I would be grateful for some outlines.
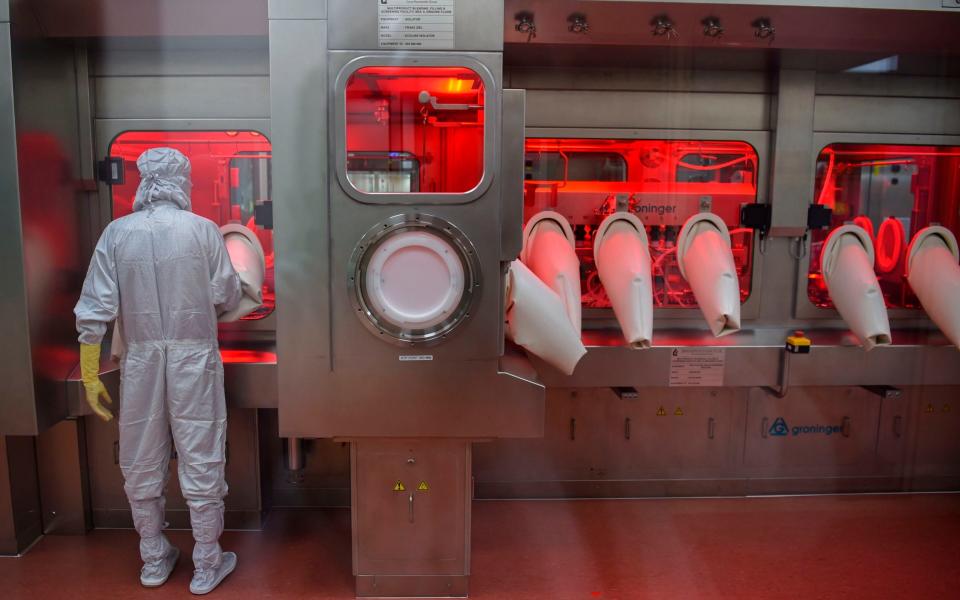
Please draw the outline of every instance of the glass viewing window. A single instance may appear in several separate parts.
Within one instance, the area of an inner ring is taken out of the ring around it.
[[[531,138],[526,140],[525,220],[544,210],[556,211],[568,219],[575,233],[577,254],[581,262],[582,303],[584,307],[609,308],[610,304],[597,273],[593,257],[593,233],[606,216],[617,210],[618,204],[636,215],[646,226],[653,266],[654,304],[659,307],[697,307],[692,290],[681,274],[676,259],[676,238],[686,219],[704,210],[721,216],[730,229],[733,254],[738,273],[742,302],[750,295],[753,249],[751,229],[739,227],[740,205],[757,201],[758,155],[749,143],[738,141],[579,139]]]
[[[481,183],[484,167],[484,83],[477,73],[467,67],[393,67],[377,66],[360,68],[349,77],[345,91],[347,162],[346,171],[350,184],[359,191],[372,194],[393,193],[466,193]]]
[[[191,206],[193,212],[209,219],[221,226],[231,223],[242,224],[255,233],[264,250],[266,267],[263,294],[264,305],[243,320],[260,320],[273,312],[275,306],[273,229],[270,192],[271,186],[271,144],[263,135],[253,131],[127,131],[115,138],[109,149],[110,157],[123,158],[124,183],[111,186],[114,219],[130,214],[140,179],[136,161],[142,152],[153,147],[170,147],[179,150],[190,160],[192,177]]]
[[[921,308],[905,277],[905,254],[910,241],[916,232],[931,224],[941,224],[957,235],[960,230],[960,146],[930,146],[883,144],[837,144],[826,146],[818,156],[814,201],[833,210],[831,228],[813,232],[807,290],[810,301],[820,308],[833,308],[826,285],[820,272],[820,257],[825,239],[831,230],[847,222],[862,226],[874,241],[876,257],[875,270],[888,308]]]

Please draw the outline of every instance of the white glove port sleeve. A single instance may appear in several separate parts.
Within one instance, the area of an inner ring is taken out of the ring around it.
[[[595,232],[594,256],[600,280],[610,301],[626,341],[632,348],[650,348],[652,337],[653,299],[652,292],[651,260],[645,228],[637,217],[631,213],[620,212],[608,216]]]
[[[860,341],[866,351],[878,345],[890,345],[891,335],[886,306],[874,269],[874,250],[871,239],[865,230],[855,225],[844,225],[831,232],[824,244],[821,256],[821,271],[832,301],[840,315]]]
[[[570,322],[561,298],[537,277],[518,259],[511,263],[507,276],[506,303],[507,338],[568,375],[572,374],[578,362],[586,352],[579,333]]]
[[[724,221],[712,213],[700,213],[688,219],[682,228],[677,240],[677,260],[681,273],[690,285],[701,311],[713,334],[718,338],[740,330],[740,305],[741,301],[738,276],[733,258],[729,232]]]
[[[930,318],[940,329],[952,344],[960,348],[960,266],[958,262],[960,251],[956,238],[951,231],[941,226],[932,226],[923,229],[916,234],[908,250],[907,275],[909,283]]]

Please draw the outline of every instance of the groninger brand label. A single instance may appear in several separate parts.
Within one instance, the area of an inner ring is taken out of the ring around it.
[[[378,0],[378,40],[380,48],[413,49],[454,49],[454,14],[455,0]]]
[[[843,425],[821,424],[814,424],[788,425],[783,417],[778,417],[772,424],[769,429],[768,434],[773,437],[794,437],[804,435],[817,435],[830,436],[834,434],[842,433]]]

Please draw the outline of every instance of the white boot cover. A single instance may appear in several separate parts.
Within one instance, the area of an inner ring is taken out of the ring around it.
[[[690,285],[703,315],[714,335],[720,337],[740,330],[740,295],[739,282],[732,253],[730,234],[723,220],[711,213],[700,213],[688,219],[682,227],[677,243],[677,259],[681,273]]]
[[[519,257],[531,271],[559,295],[563,302],[569,319],[577,331],[581,331],[581,294],[579,260],[575,252],[575,240],[573,232],[567,220],[558,213],[550,211],[542,211],[529,220],[523,231],[523,248]]]
[[[911,287],[917,296],[931,320],[936,324],[952,344],[960,348],[960,266],[958,262],[960,251],[956,237],[949,229],[941,226],[932,226],[923,229],[916,234],[908,249],[907,258],[907,277]]]
[[[219,315],[218,321],[223,322],[236,321],[258,309],[263,304],[262,291],[266,271],[264,251],[256,235],[245,226],[237,224],[228,224],[220,228],[232,264],[240,277],[243,295],[238,306],[235,310]]]
[[[569,320],[560,297],[527,268],[521,261],[515,260],[511,264],[507,277],[506,296],[506,335],[512,341],[568,375],[572,374],[577,364],[586,351],[578,331]]]
[[[607,217],[597,230],[594,240],[594,255],[600,280],[604,287],[627,343],[634,348],[650,348],[652,337],[653,300],[652,293],[651,260],[646,232],[642,223],[634,214],[619,212]]]
[[[859,339],[864,349],[869,350],[878,345],[887,345],[891,343],[890,327],[885,302],[874,269],[875,252],[868,233],[857,225],[844,225],[831,232],[824,244],[821,256],[821,271],[834,305],[851,330]]]

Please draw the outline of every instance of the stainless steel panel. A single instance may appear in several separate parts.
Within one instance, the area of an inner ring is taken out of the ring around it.
[[[161,48],[126,47],[115,41],[104,42],[91,51],[91,74],[97,78],[120,77],[181,76],[233,76],[265,77],[269,75],[269,58],[266,43],[261,43],[253,48],[243,46],[235,47],[225,44],[215,48],[180,48],[174,43],[166,40]]]
[[[266,34],[266,3],[262,0],[207,0],[201,3],[190,0],[152,0],[133,2],[125,0],[91,0],[79,3],[68,0],[34,0],[29,2],[19,2],[18,5],[30,5],[29,19],[38,23],[45,36],[57,38],[105,37],[202,36],[262,36]]]
[[[793,387],[785,398],[777,398],[761,390],[751,390],[747,417],[744,462],[747,468],[758,473],[795,476],[859,474],[871,474],[875,461],[880,405],[878,397],[861,388],[825,387],[821,388]]]
[[[455,0],[454,15],[455,20],[454,39],[455,45],[453,51],[501,51],[503,47],[503,7],[499,2],[488,0]],[[335,50],[374,50],[379,48],[378,33],[378,11],[376,3],[351,0],[328,0],[328,18],[331,25],[329,47]]]
[[[907,388],[902,390],[902,394],[897,397],[886,397],[881,399],[878,433],[877,455],[878,465],[881,470],[894,475],[902,475],[906,466],[911,459],[908,453],[911,446],[912,430],[916,420],[913,408],[915,404],[916,388]]]
[[[814,118],[815,76],[814,71],[801,71],[781,70],[779,76],[776,115],[774,123],[774,147],[771,171],[771,194],[774,201],[770,235],[801,236],[806,231],[807,209],[813,194],[812,190],[814,169],[809,159],[813,133],[811,127]]]
[[[87,463],[84,419],[74,419],[63,421],[41,433],[36,439],[36,451],[44,534],[83,534],[92,527],[92,515],[90,511],[89,482],[87,474]]]
[[[672,477],[685,479],[725,477],[730,474],[738,456],[731,454],[732,442],[739,438],[734,434],[743,428],[736,428],[736,408],[743,403],[745,391],[731,388],[715,389],[685,389],[681,390],[639,389],[636,400],[622,399],[607,416],[607,456],[603,464],[610,474],[616,474],[621,478],[643,478]]]
[[[925,98],[842,96],[817,96],[816,101],[813,127],[816,132],[855,132],[956,135],[960,133],[960,98]]]
[[[0,555],[14,555],[22,552],[35,542],[43,533],[34,439],[30,436],[9,436],[0,436]]]
[[[944,98],[960,98],[960,80],[946,77],[925,77],[882,74],[825,73],[821,72],[816,74],[816,91],[817,95],[834,96],[876,96],[899,97]]]
[[[705,48],[711,53],[728,49],[763,51],[787,49],[831,51],[918,52],[935,52],[952,49],[951,42],[955,37],[955,11],[943,8],[938,0],[879,0],[868,2],[840,0],[813,2],[785,0],[748,2],[732,0],[720,3],[691,1],[673,2],[650,2],[642,1],[598,2],[586,0],[506,0],[504,14],[505,44],[518,46],[565,47],[605,45],[619,47],[645,46],[664,50],[674,65],[683,54],[676,50],[686,47]],[[649,24],[655,16],[668,14],[680,36],[676,39],[650,35]],[[516,14],[522,11],[532,13],[537,29],[535,38],[515,30]],[[767,17],[776,29],[775,38],[759,39],[751,24],[759,17]],[[573,13],[585,14],[591,30],[586,35],[570,31],[566,18]],[[704,35],[702,21],[706,15],[718,18],[725,31],[720,39]]]
[[[646,128],[759,131],[768,129],[770,120],[769,96],[761,94],[733,93],[708,93],[686,94],[667,92],[602,91],[588,90],[527,90],[527,127],[568,127],[572,124],[587,128]]]
[[[575,390],[554,388],[548,391],[543,437],[535,439],[506,439],[493,442],[476,444],[474,448],[474,475],[478,482],[521,482],[601,479],[607,443],[606,417],[609,401],[609,390],[581,389]]]
[[[268,0],[268,19],[320,19],[322,20],[327,18],[327,0]]]
[[[523,90],[505,89],[502,93],[502,104],[503,108],[500,159],[500,176],[503,182],[501,188],[501,222],[500,257],[501,261],[511,261],[518,256],[522,248],[523,192],[525,161],[524,154],[524,131],[525,103]]]
[[[277,304],[280,308],[278,312],[278,367],[281,431],[289,434],[285,420],[289,406],[299,403],[317,404],[315,383],[330,367],[331,356],[330,341],[329,258],[321,254],[330,244],[327,138],[327,102],[326,23],[321,21],[291,21],[277,20],[270,23],[271,94],[273,145],[273,198],[275,203]]]
[[[352,442],[351,467],[353,483],[353,528],[354,574],[358,576],[408,576],[412,579],[424,576],[469,575],[470,502],[471,498],[470,442],[461,440],[364,440]]]
[[[267,76],[230,76],[202,77],[180,76],[158,77],[131,76],[127,77],[99,77],[94,79],[96,118],[105,119],[140,118],[148,119],[163,118],[267,118],[270,114],[269,84]]]
[[[255,410],[229,408],[227,415],[227,455],[226,476],[229,492],[225,499],[227,528],[257,528],[262,507],[260,481],[259,439],[257,414]],[[118,462],[118,446],[119,434],[116,420],[106,423],[94,417],[86,417],[86,448],[90,486],[90,503],[94,527],[133,527],[129,507],[123,488],[123,479]],[[174,528],[190,528],[189,513],[179,487],[176,457],[169,465],[170,477],[164,491],[167,501],[167,519]]]
[[[585,90],[665,92],[686,93],[716,93],[757,94],[768,95],[777,92],[769,75],[763,71],[657,69],[623,68],[596,68],[547,66],[535,68],[521,67],[508,68],[505,73],[505,85],[526,90]]]
[[[914,477],[960,475],[960,394],[956,387],[929,386],[918,390],[912,416],[916,421],[916,439],[915,460],[912,473]]]
[[[0,379],[6,382],[7,390],[0,401],[0,434],[33,434],[37,431],[30,346],[29,321],[27,317],[27,293],[25,277],[17,161],[16,130],[14,107],[14,86],[12,66],[10,24],[0,24],[0,199],[0,267],[4,282],[0,286],[0,314],[6,315],[0,326],[0,338],[5,340],[4,360],[0,362]]]

